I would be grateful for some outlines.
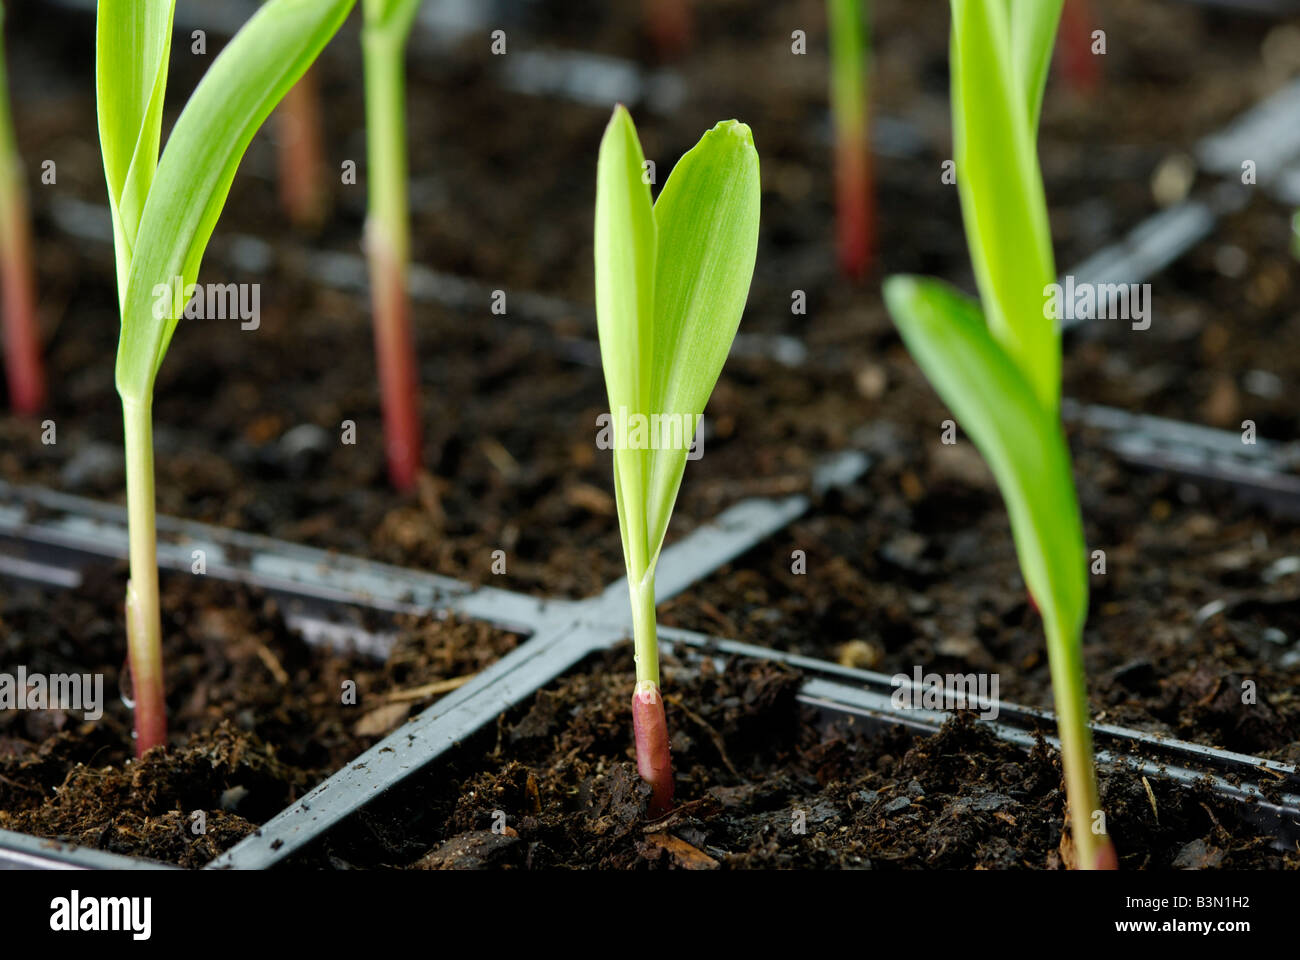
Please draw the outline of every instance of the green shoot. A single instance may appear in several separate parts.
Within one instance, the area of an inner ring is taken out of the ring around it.
[[[158,154],[174,3],[100,0],[97,19],[96,82],[100,137],[115,234],[121,325],[115,380],[123,404],[128,502],[130,580],[127,591],[128,654],[134,690],[138,754],[166,741],[157,563],[151,412],[155,378],[199,271],[200,263],[247,145],[268,115],[340,27],[355,0],[270,0],[249,20],[216,59],[186,104],[159,161]]]
[[[838,260],[843,275],[858,280],[869,271],[874,254],[874,194],[872,182],[869,124],[868,83],[870,45],[867,0],[826,0],[830,36],[831,70],[830,92],[835,142],[834,150]]]
[[[20,414],[34,414],[43,407],[45,400],[45,380],[36,310],[35,279],[31,248],[31,230],[22,178],[22,165],[17,150],[11,117],[3,31],[4,9],[0,4],[0,288],[3,292],[3,341],[6,375],[11,407]]]
[[[1006,503],[1022,572],[1045,625],[1077,866],[1088,868],[1115,866],[1115,856],[1100,816],[1082,654],[1082,635],[1088,600],[1085,545],[1067,445],[1060,419],[1060,335],[1044,304],[1055,274],[1044,192],[1035,149],[1038,115],[1062,0],[1041,0],[1012,18],[1005,0],[953,0],[952,64],[953,118],[958,180],[968,241],[984,308],[939,281],[905,276],[891,277],[885,284],[885,301],[911,354],[988,462]]]
[[[374,332],[382,400],[386,452],[390,482],[402,492],[414,488],[421,459],[421,434],[418,410],[418,387],[407,284],[410,254],[405,117],[405,49],[419,0],[363,0],[364,22],[362,35],[366,101],[368,206],[366,246],[370,274]]]
[[[735,337],[752,278],[757,249],[760,197],[758,158],[748,126],[733,120],[718,123],[678,162],[653,207],[642,149],[629,113],[619,105],[603,135],[598,162],[595,225],[595,281],[598,330],[612,423],[615,488],[633,618],[637,686],[632,698],[639,772],[653,786],[652,813],[664,813],[671,804],[673,786],[666,721],[660,691],[655,609],[655,570],[698,423]]]

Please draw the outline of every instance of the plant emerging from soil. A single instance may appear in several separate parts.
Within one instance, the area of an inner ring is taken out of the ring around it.
[[[185,106],[159,159],[162,111],[166,87],[174,2],[129,0],[100,0],[97,17],[96,86],[100,137],[114,229],[121,326],[115,380],[123,406],[129,524],[130,579],[126,599],[129,663],[133,683],[138,754],[166,740],[157,562],[151,404],[156,375],[198,274],[200,263],[245,150],[263,121],[341,26],[355,0],[268,0],[215,60]]]
[[[17,413],[34,414],[43,406],[45,398],[45,380],[36,310],[35,279],[31,250],[31,229],[22,179],[22,165],[16,146],[10,110],[3,32],[4,7],[0,4],[0,287],[3,291],[3,344],[10,405]]]
[[[870,268],[874,253],[874,198],[871,167],[868,96],[868,66],[870,47],[867,0],[827,0],[831,61],[831,103],[834,128],[834,151],[836,202],[836,227],[839,265],[844,274],[853,279],[861,278]]]
[[[599,338],[612,422],[615,491],[632,610],[637,682],[632,701],[638,770],[653,789],[651,813],[664,813],[671,805],[673,782],[666,718],[660,690],[655,607],[655,570],[696,428],[735,337],[752,278],[757,249],[760,197],[759,164],[749,127],[733,120],[720,122],[680,159],[652,207],[646,161],[630,114],[619,105],[605,130],[599,153],[595,221],[595,287]]]
[[[366,112],[368,207],[365,242],[370,274],[374,334],[380,382],[386,454],[390,483],[400,491],[413,489],[420,464],[421,433],[418,410],[418,387],[407,283],[410,252],[405,115],[405,50],[420,0],[363,0],[364,23],[362,33]]]
[[[952,92],[956,169],[967,239],[984,308],[939,281],[908,276],[891,277],[885,284],[885,301],[910,352],[990,465],[1007,506],[1022,573],[1044,621],[1077,865],[1087,868],[1113,866],[1116,860],[1099,809],[1082,654],[1082,635],[1088,600],[1085,547],[1068,448],[1060,420],[1061,332],[1045,309],[1045,294],[1056,278],[1044,191],[1035,148],[1039,112],[1062,0],[1044,0],[1018,8],[1014,20],[1005,0],[952,0]]]

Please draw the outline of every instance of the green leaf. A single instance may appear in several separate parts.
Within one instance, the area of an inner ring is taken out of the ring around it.
[[[1044,289],[1055,281],[1055,268],[1045,199],[1035,146],[1036,109],[1031,112],[1029,86],[1041,83],[1039,55],[1050,56],[1050,51],[1029,51],[1030,40],[1043,45],[1051,43],[1040,27],[1024,27],[1023,53],[1015,54],[1006,0],[953,0],[952,90],[956,168],[968,244],[990,331],[1019,368],[1046,409],[1056,410],[1060,402],[1060,333],[1055,319],[1045,315]]]
[[[97,11],[96,36],[96,83],[98,123],[114,231],[120,308],[123,301],[141,216],[151,186],[158,159],[162,110],[167,80],[174,1],[140,2],[136,0],[100,0]]]
[[[1056,408],[1044,409],[1025,377],[991,336],[977,303],[942,282],[924,278],[894,275],[884,283],[885,302],[913,358],[989,464],[1006,503],[1023,576],[1045,619],[1063,627],[1063,634],[1076,644],[1086,617],[1088,594],[1084,539],[1067,446]]]
[[[676,164],[653,209],[658,231],[658,255],[655,269],[653,375],[649,413],[673,416],[683,427],[682,445],[662,444],[651,453],[647,507],[650,554],[654,558],[663,541],[684,471],[690,438],[713,390],[733,342],[748,295],[756,259],[761,195],[758,156],[749,126],[731,119],[717,124]]]
[[[758,158],[748,126],[731,120],[716,124],[676,165],[653,208],[644,172],[644,157],[630,116],[621,106],[616,109],[602,140],[598,169],[595,227],[596,303],[603,366],[615,430],[624,416],[642,418],[644,445],[630,449],[623,442],[639,438],[615,436],[615,487],[629,578],[636,590],[651,579],[683,474],[690,441],[733,342],[748,293],[756,257],[760,198]]]
[[[650,403],[653,366],[653,328],[656,258],[656,226],[640,143],[629,113],[621,105],[616,108],[602,138],[598,161],[594,234],[596,306],[600,346],[611,415],[617,421],[623,411],[630,415],[647,413]],[[615,484],[628,575],[637,579],[646,572],[648,561],[646,519],[644,511],[648,450],[617,448],[614,452]]]
[[[1014,62],[1017,71],[1018,83],[1023,94],[1030,121],[1031,138],[1037,136],[1042,101],[1051,62],[1053,48],[1064,0],[1035,0],[1027,4],[1007,0]]]
[[[196,281],[201,261],[243,154],[257,129],[340,27],[356,0],[268,0],[218,56],[194,92],[174,128],[159,163],[141,216],[123,302],[116,382],[123,397],[149,398],[160,363],[184,306],[178,297],[167,317],[155,317],[154,288],[180,276],[183,289]],[[100,49],[99,56],[120,59],[122,51]],[[113,93],[101,85],[100,94],[111,99]]]

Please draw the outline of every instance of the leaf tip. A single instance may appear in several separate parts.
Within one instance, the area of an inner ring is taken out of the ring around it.
[[[718,121],[706,134],[706,138],[710,136],[723,136],[729,134],[736,137],[751,150],[756,150],[753,138],[752,130],[749,125],[734,119]]]
[[[892,312],[896,312],[898,308],[914,296],[918,285],[918,277],[910,274],[896,274],[886,278],[882,285],[882,292],[886,305]]]

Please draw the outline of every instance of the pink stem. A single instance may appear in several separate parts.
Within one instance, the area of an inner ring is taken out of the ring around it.
[[[865,134],[857,135],[846,131],[835,147],[835,172],[837,207],[837,243],[841,270],[848,277],[855,280],[862,278],[869,271],[874,255],[874,198],[871,180],[872,176],[869,150]]]
[[[1069,86],[1078,93],[1088,95],[1094,92],[1100,83],[1101,75],[1099,58],[1092,53],[1092,34],[1094,21],[1087,0],[1065,0],[1059,31],[1061,35],[1061,54],[1060,67]]]
[[[1102,843],[1096,854],[1093,869],[1100,870],[1118,870],[1119,866],[1116,852],[1112,843],[1107,838]]]
[[[367,238],[372,288],[373,324],[381,392],[386,452],[390,482],[396,490],[406,492],[414,488],[421,460],[421,432],[418,411],[418,391],[415,354],[403,265],[399,263],[389,243],[377,230],[370,230]]]
[[[319,88],[316,79],[316,70],[307,71],[285,96],[282,103],[280,117],[279,182],[282,206],[292,222],[299,227],[316,228],[324,219],[329,203],[324,177],[324,150]]]
[[[632,698],[632,709],[639,776],[653,787],[649,810],[651,818],[662,816],[671,810],[674,784],[667,724],[663,700],[657,685],[649,681],[638,682]]]
[[[38,330],[30,229],[26,214],[26,205],[19,188],[15,188],[8,204],[8,215],[0,226],[0,285],[3,290],[3,336],[6,374],[11,405],[15,412],[26,415],[38,413],[45,405],[46,387]]]

